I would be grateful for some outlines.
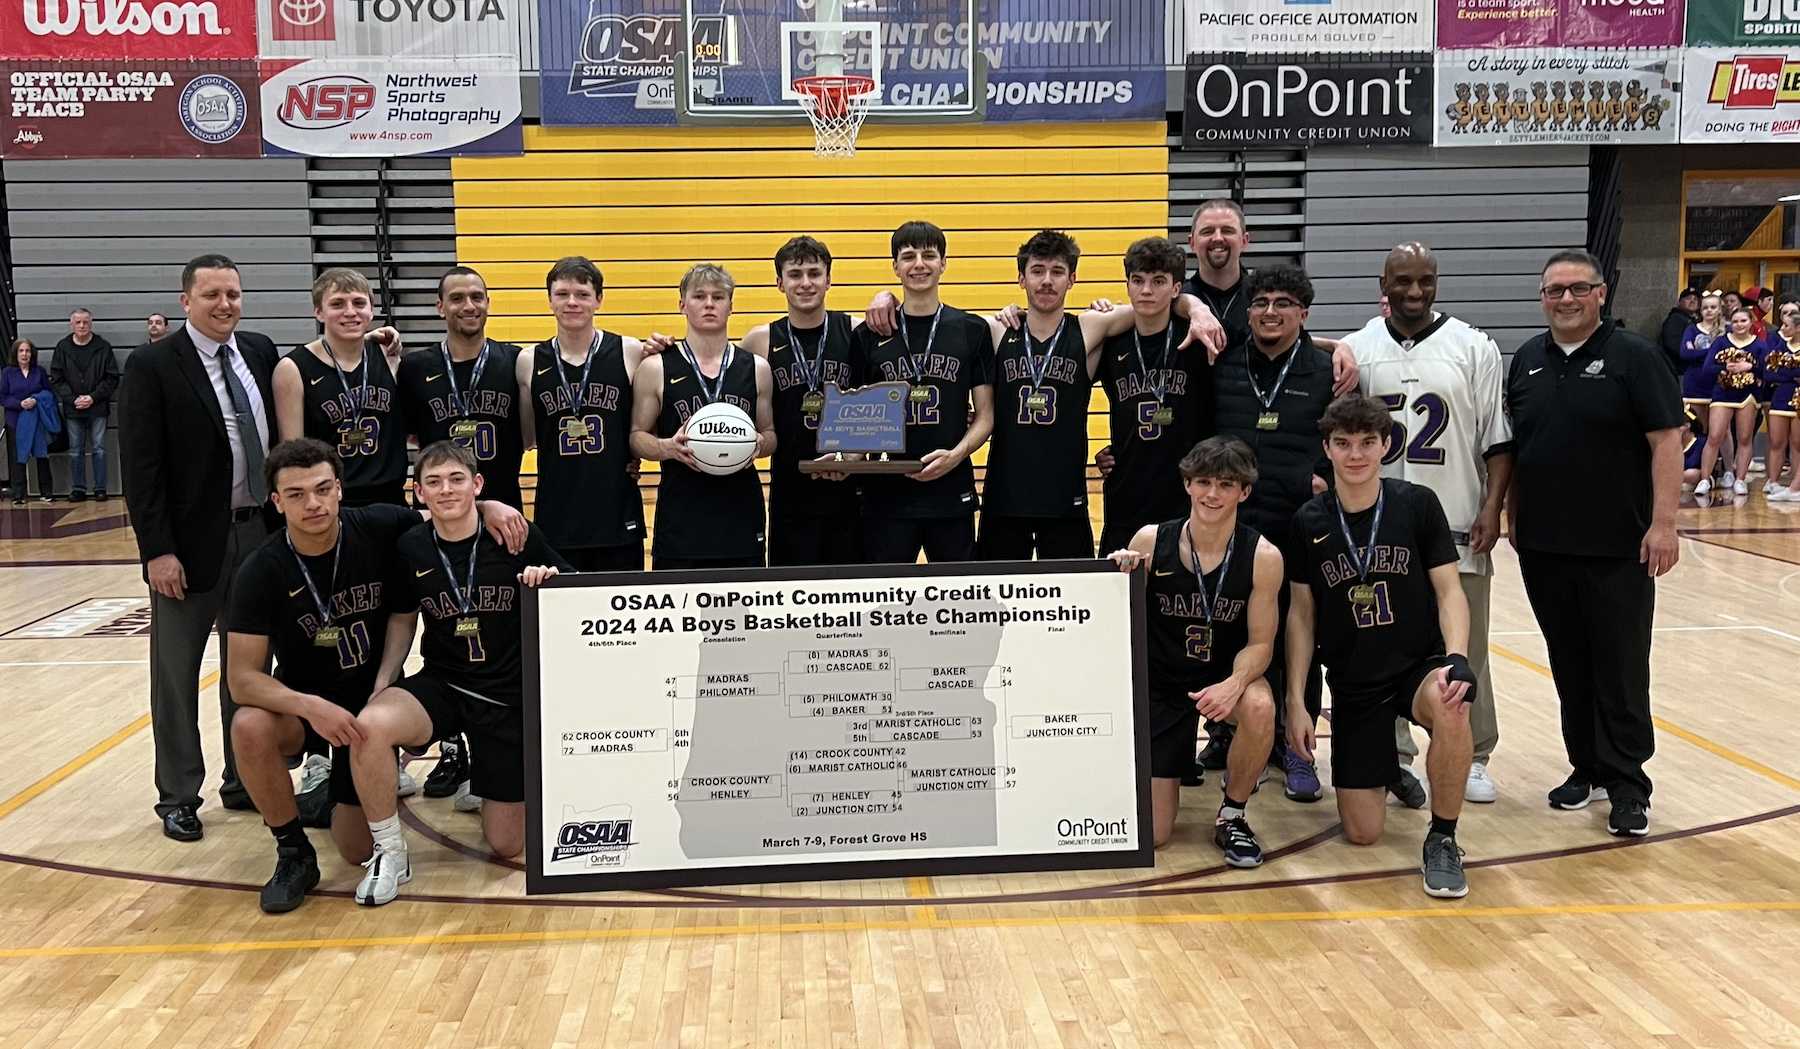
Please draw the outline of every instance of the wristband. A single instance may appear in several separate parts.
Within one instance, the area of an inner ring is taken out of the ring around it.
[[[1447,656],[1448,682],[1465,682],[1469,687],[1468,697],[1464,702],[1472,702],[1474,694],[1478,681],[1466,657],[1462,654],[1452,653]]]

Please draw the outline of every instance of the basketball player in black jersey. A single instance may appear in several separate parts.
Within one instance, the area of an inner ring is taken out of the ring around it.
[[[773,408],[777,441],[770,472],[768,551],[771,566],[856,564],[862,560],[857,491],[841,473],[801,474],[800,462],[818,457],[817,434],[825,384],[834,384],[846,392],[859,384],[851,368],[855,325],[847,315],[826,310],[825,301],[830,287],[832,256],[825,245],[812,237],[800,236],[788,240],[774,255],[776,282],[787,302],[787,316],[748,331],[741,348],[769,361],[774,383]]]
[[[364,740],[355,718],[371,695],[390,682],[378,676],[396,596],[408,584],[396,575],[398,537],[420,523],[419,511],[384,504],[341,509],[343,463],[333,447],[304,437],[276,446],[264,462],[268,487],[287,527],[251,554],[239,570],[227,624],[231,686],[240,706],[230,728],[240,776],[277,843],[277,868],[261,894],[261,909],[272,914],[293,910],[320,880],[316,855],[304,832],[286,762],[306,750],[329,748],[334,757],[329,778],[330,828],[339,854],[350,863],[365,863],[373,849],[352,779],[349,747]],[[518,547],[528,534],[523,516],[511,507],[486,502],[482,507],[490,528]]]
[[[469,740],[470,788],[481,797],[482,832],[495,854],[507,858],[521,853],[525,840],[522,642],[522,587],[533,587],[569,568],[532,525],[518,554],[507,551],[482,533],[475,507],[482,483],[472,450],[444,441],[424,449],[418,457],[416,486],[432,518],[408,531],[397,541],[395,611],[377,677],[395,683],[374,696],[356,719],[363,739],[352,743],[351,764],[373,844],[373,854],[354,896],[359,904],[380,905],[391,901],[411,875],[407,847],[395,815],[393,748],[421,749],[432,740],[464,735]],[[420,612],[424,614],[421,672],[400,677]]]
[[[370,331],[373,318],[370,284],[359,271],[334,267],[321,274],[311,288],[315,314],[324,331],[320,339],[293,350],[278,363],[273,376],[277,425],[281,441],[307,436],[335,445],[345,464],[344,502],[353,507],[381,503],[405,505],[404,489],[407,467],[405,419],[400,409],[395,375],[403,348],[398,333],[391,327]]]
[[[1472,754],[1469,702],[1477,680],[1466,657],[1469,611],[1458,577],[1459,556],[1443,509],[1430,489],[1398,479],[1382,479],[1379,465],[1389,446],[1392,419],[1383,402],[1359,393],[1333,401],[1318,423],[1333,472],[1333,487],[1304,504],[1294,518],[1289,565],[1291,600],[1287,626],[1287,744],[1307,761],[1313,760],[1315,737],[1304,686],[1315,643],[1333,699],[1331,768],[1345,835],[1353,844],[1372,844],[1380,838],[1385,820],[1385,797],[1399,770],[1393,718],[1406,716],[1432,737],[1427,757],[1432,819],[1423,849],[1424,891],[1436,897],[1465,897],[1468,888],[1455,835]]]
[[[702,263],[689,268],[680,285],[680,308],[687,322],[687,336],[672,351],[643,359],[634,385],[630,443],[639,457],[661,462],[652,555],[653,569],[759,567],[765,564],[764,506],[760,479],[753,461],[728,476],[711,476],[698,470],[686,436],[687,419],[706,405],[722,400],[739,407],[753,420],[758,436],[754,459],[772,454],[777,447],[773,407],[774,380],[768,361],[734,346],[727,333],[736,282],[721,266]]]
[[[1151,692],[1153,821],[1156,846],[1168,842],[1179,810],[1179,786],[1192,769],[1200,717],[1236,726],[1214,838],[1230,866],[1255,867],[1262,863],[1262,852],[1244,812],[1266,763],[1274,738],[1275,700],[1265,675],[1273,652],[1283,568],[1280,552],[1253,529],[1237,521],[1237,509],[1256,481],[1255,459],[1246,445],[1232,438],[1213,437],[1196,445],[1178,464],[1191,505],[1187,516],[1143,528],[1113,558],[1125,571],[1149,563],[1147,634]]]
[[[515,374],[519,398],[528,403],[533,432],[526,442],[539,448],[535,520],[551,544],[579,571],[643,570],[643,504],[632,469],[636,460],[629,447],[632,387],[646,350],[640,341],[596,328],[595,319],[604,290],[602,273],[589,259],[577,256],[561,259],[547,272],[546,287],[558,334],[518,357]]]
[[[399,394],[410,432],[420,448],[449,439],[474,451],[483,480],[484,499],[523,508],[518,472],[532,421],[518,395],[515,373],[520,347],[486,337],[490,303],[487,286],[478,271],[465,266],[451,266],[440,278],[435,309],[445,322],[445,339],[438,345],[412,350],[402,359],[398,374]]]

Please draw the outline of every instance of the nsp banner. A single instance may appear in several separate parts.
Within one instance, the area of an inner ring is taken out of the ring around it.
[[[1149,866],[1151,855],[1143,579],[1094,561],[637,573],[565,576],[525,593],[527,892],[538,893],[830,878]]]
[[[1434,47],[1434,0],[1319,0],[1303,4],[1285,0],[1211,0],[1185,3],[1185,41],[1190,52],[1355,52],[1360,53],[1429,51]]]
[[[264,60],[260,92],[264,136],[270,154],[338,157],[485,154],[509,155],[523,152],[516,60],[479,59],[395,60],[321,58],[301,61]]]
[[[986,120],[993,122],[1161,119],[1166,107],[1165,5],[1154,0],[983,0],[976,44],[987,67]],[[539,6],[541,113],[545,125],[670,125],[676,123],[676,70],[683,57],[683,0],[591,0]],[[884,87],[889,103],[938,101],[963,78],[968,46],[966,26],[898,18],[891,3],[880,16],[849,9],[845,17],[880,23],[884,68],[895,74]],[[778,70],[784,11],[795,20],[808,20],[812,4],[760,0],[742,5],[742,14],[698,15],[687,44],[720,68],[728,82],[733,71]]]
[[[1689,0],[1686,40],[1690,46],[1765,46],[1771,44],[1800,44],[1800,0]]]
[[[1668,47],[1682,44],[1685,0],[1438,0],[1437,46],[1442,49],[1581,47]]]
[[[257,75],[255,62],[48,62],[0,61],[5,86],[0,103],[6,116],[0,154],[4,159],[99,158],[256,157],[261,149],[256,99]]]
[[[1685,50],[1680,141],[1686,143],[1800,142],[1800,45],[1726,48],[1689,48]]]
[[[1185,81],[1183,149],[1236,148],[1257,145],[1288,146],[1429,143],[1432,137],[1433,64],[1429,53],[1359,59],[1329,54],[1269,56],[1221,53],[1189,55]]]
[[[1551,49],[1462,50],[1438,52],[1436,86],[1437,146],[1674,143],[1677,139],[1681,49]]]

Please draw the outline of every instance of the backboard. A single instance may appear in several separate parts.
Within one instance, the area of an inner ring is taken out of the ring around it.
[[[873,122],[943,122],[981,120],[986,108],[986,64],[980,48],[978,0],[683,0],[684,40],[676,73],[676,118],[683,123],[779,123],[802,119],[801,95],[794,87],[795,78],[817,75],[869,77],[878,91],[867,110]]]

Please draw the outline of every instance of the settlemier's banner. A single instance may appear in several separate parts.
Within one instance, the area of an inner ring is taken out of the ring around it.
[[[1535,50],[1464,50],[1440,52],[1437,57],[1437,146],[1671,143],[1677,141],[1680,49],[1555,49]]]

